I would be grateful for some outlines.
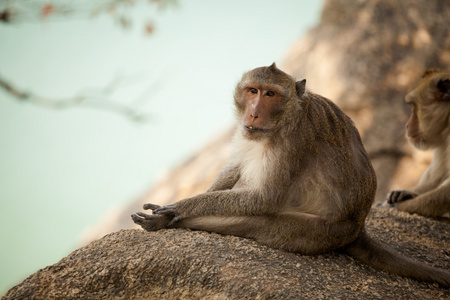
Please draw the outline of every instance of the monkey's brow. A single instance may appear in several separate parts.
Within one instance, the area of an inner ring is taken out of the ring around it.
[[[282,90],[283,92],[284,90],[283,86],[275,84],[260,83],[256,81],[248,81],[244,83],[243,84],[243,88],[253,88],[261,90],[271,90],[280,94],[282,94]]]

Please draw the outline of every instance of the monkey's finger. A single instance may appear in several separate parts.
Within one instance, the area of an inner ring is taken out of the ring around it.
[[[394,204],[398,202],[398,198],[401,192],[402,191],[395,190],[397,191],[391,191],[391,192],[388,196],[388,200],[387,200],[389,204]]]
[[[144,211],[145,210],[154,210],[161,207],[161,206],[155,204],[149,203],[145,204],[143,206]]]
[[[406,191],[404,191],[399,195],[399,199],[398,197],[397,201],[400,202],[412,199],[417,196],[416,195],[416,194]]]
[[[134,223],[139,224],[137,225],[142,225],[144,220],[144,219],[136,214],[132,214],[131,217]]]
[[[154,215],[155,214],[172,215],[176,215],[176,211],[175,206],[176,205],[173,204],[169,205],[163,206],[153,210]]]
[[[395,196],[394,203],[398,203],[402,201],[402,199],[403,191],[400,190],[396,192]]]
[[[148,220],[154,218],[154,216],[140,212],[137,212],[136,215],[138,215],[138,216]]]
[[[386,199],[388,204],[392,204],[393,191],[391,191],[387,196],[387,198]]]

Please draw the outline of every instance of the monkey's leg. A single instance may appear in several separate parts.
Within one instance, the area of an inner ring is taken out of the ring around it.
[[[420,195],[412,199],[403,201],[394,205],[398,210],[405,211],[411,213],[416,213],[425,216],[441,216],[450,211],[450,185],[442,186],[436,189],[426,193]]]
[[[211,216],[193,217],[182,219],[173,226],[176,227],[185,227],[198,230],[203,230],[222,234],[233,235],[253,239],[260,243],[268,246],[274,248],[282,249],[291,252],[298,252],[304,254],[315,254],[327,252],[340,247],[355,239],[358,234],[356,223],[350,221],[342,222],[329,222],[323,218],[313,215],[301,213],[282,213],[282,214],[262,216]]]

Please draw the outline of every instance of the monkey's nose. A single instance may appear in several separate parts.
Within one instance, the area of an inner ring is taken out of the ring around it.
[[[258,118],[258,115],[254,114],[250,114],[251,117],[255,119]]]

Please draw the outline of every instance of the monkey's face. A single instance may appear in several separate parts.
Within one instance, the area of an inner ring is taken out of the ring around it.
[[[257,68],[244,74],[241,81],[236,88],[234,97],[235,101],[237,116],[243,131],[243,135],[248,139],[257,140],[274,136],[278,130],[283,127],[282,119],[292,119],[288,115],[295,112],[299,107],[299,97],[305,92],[305,81],[299,82],[298,87],[294,78],[280,70],[279,71],[274,62],[271,66]]]
[[[280,90],[275,85],[262,84],[249,82],[243,88],[241,97],[244,107],[242,122],[242,124],[245,136],[250,139],[257,139],[270,136],[273,132],[279,116],[283,110],[283,96]]]
[[[449,136],[450,132],[449,124],[450,122],[450,74],[442,73],[435,73],[422,79],[414,90],[407,94],[405,98],[406,103],[410,104],[411,108],[411,115],[406,125],[406,136],[412,145],[419,149],[424,150],[442,145]]]

